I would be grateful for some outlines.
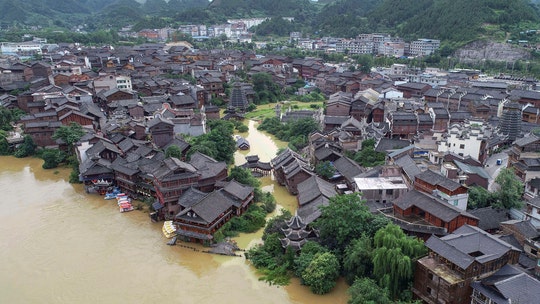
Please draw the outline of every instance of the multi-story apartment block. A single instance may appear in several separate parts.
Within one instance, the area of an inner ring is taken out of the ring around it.
[[[428,39],[419,39],[410,43],[409,55],[416,56],[426,56],[430,55],[440,48],[440,40]]]
[[[377,54],[390,57],[400,57],[404,56],[405,52],[405,43],[402,41],[384,41],[378,45],[378,49],[376,53]]]
[[[347,39],[342,39],[336,43],[336,52],[340,53],[357,54],[372,54],[374,47],[375,43],[372,41],[366,41],[354,39],[353,40]]]

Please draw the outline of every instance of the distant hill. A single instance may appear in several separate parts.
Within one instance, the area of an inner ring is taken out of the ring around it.
[[[206,0],[148,0],[144,1],[126,0],[0,0],[0,25],[5,26],[16,24],[36,25],[49,26],[55,21],[58,23],[77,24],[84,23],[110,24],[120,26],[141,21],[148,15],[163,16],[172,16],[176,13],[192,8],[205,8],[210,3]]]
[[[316,2],[308,0],[214,0],[210,2],[205,0],[0,0],[0,25],[7,26],[15,24],[68,26],[76,24],[88,24],[90,29],[117,27],[131,24],[138,28],[184,23],[197,23],[210,24],[223,22],[228,18],[269,17],[294,17],[295,21],[290,24],[280,24],[276,21],[266,23],[257,33],[263,35],[276,32],[282,34],[292,29],[312,35],[344,37],[354,37],[360,33],[383,32],[409,39],[422,38],[434,38],[460,45],[481,38],[490,38],[501,41],[507,39],[523,30],[540,28],[540,17],[538,7],[540,0],[347,0],[320,0]]]
[[[315,10],[315,6],[308,0],[213,0],[208,6],[208,10],[221,14],[227,17],[263,17],[286,16],[295,16],[304,12]]]

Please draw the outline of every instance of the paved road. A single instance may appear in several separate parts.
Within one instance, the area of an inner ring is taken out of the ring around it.
[[[495,178],[497,177],[499,173],[501,168],[506,168],[508,159],[508,155],[507,153],[508,149],[503,151],[492,155],[486,160],[486,164],[484,168],[490,176],[488,190],[492,191],[496,190],[494,182]],[[497,166],[496,162],[498,158],[502,160],[502,164]]]

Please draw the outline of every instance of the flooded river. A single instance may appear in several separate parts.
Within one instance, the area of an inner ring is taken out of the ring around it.
[[[68,170],[41,170],[42,161],[37,159],[18,159],[11,157],[0,157],[0,299],[0,303],[252,303],[347,303],[346,285],[342,280],[330,294],[323,296],[314,295],[296,280],[286,287],[271,286],[259,280],[256,270],[244,258],[210,255],[179,246],[167,246],[159,224],[152,223],[145,212],[119,213],[115,203],[96,195],[86,194],[81,186],[67,183]],[[254,129],[252,122],[248,139],[252,146],[248,154],[258,154],[264,162],[275,156],[277,144]],[[275,185],[269,176],[263,179],[264,190],[273,191],[281,207],[294,211],[295,205],[294,197],[288,195],[284,188]],[[237,239],[240,246],[246,248],[259,241],[260,233],[241,235]],[[236,159],[243,163],[243,156],[237,153]],[[257,148],[259,141],[265,145]]]

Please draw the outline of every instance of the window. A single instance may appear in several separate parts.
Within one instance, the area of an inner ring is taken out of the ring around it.
[[[428,273],[428,278],[429,280],[433,280],[433,274],[432,273]]]
[[[465,147],[465,145],[464,144],[460,144],[460,149],[464,149]]]
[[[387,189],[386,192],[387,195],[393,195],[393,189]]]

